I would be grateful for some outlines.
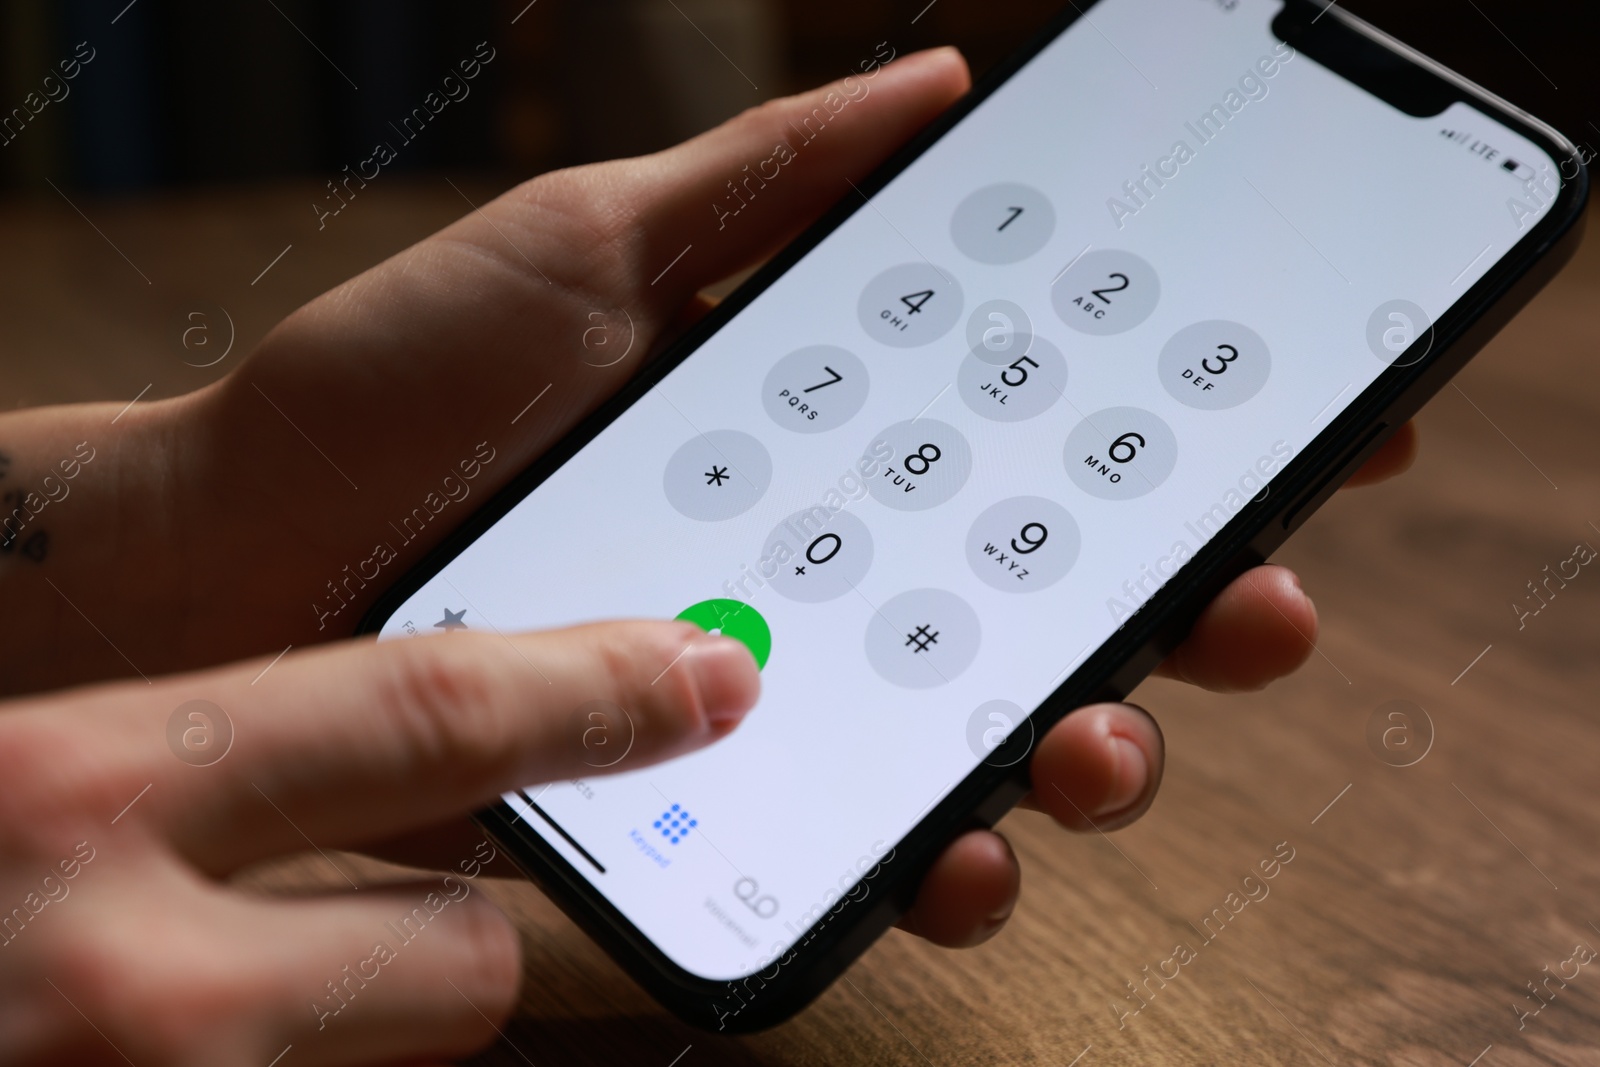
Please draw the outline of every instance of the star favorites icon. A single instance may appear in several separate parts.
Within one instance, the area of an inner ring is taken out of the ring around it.
[[[467,625],[463,620],[466,613],[466,608],[455,612],[445,607],[443,619],[433,624],[434,627],[448,631],[469,629]]]

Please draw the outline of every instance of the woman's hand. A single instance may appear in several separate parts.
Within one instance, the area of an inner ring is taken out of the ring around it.
[[[855,80],[761,106],[694,140],[656,155],[559,172],[531,180],[294,313],[232,375],[198,394],[133,408],[113,424],[116,404],[0,415],[0,451],[26,440],[13,480],[88,439],[101,455],[60,510],[49,558],[35,565],[0,561],[0,578],[14,617],[39,621],[6,632],[0,685],[21,691],[138,671],[150,676],[347,636],[371,601],[475,507],[575,425],[704,308],[698,290],[762,259],[822,212],[968,88],[967,67],[954,51],[913,55]],[[1040,740],[1033,760],[1034,804],[1076,830],[1122,826],[1147,810],[1162,776],[1161,736],[1150,716],[1130,705],[1081,709]],[[1316,640],[1316,612],[1290,572],[1265,566],[1244,576],[1218,598],[1162,672],[1216,690],[1253,689],[1296,669]],[[1013,907],[1020,878],[1014,857],[998,835],[977,831],[957,840],[935,866],[904,926],[945,945],[971,944],[993,934]],[[1416,445],[1407,428],[1355,480],[1375,480],[1405,468]],[[772,157],[777,144],[799,145],[774,179],[745,186],[746,168]],[[801,145],[794,126],[821,107],[831,118],[819,134]],[[418,537],[404,541],[395,524],[424,507]],[[749,194],[731,214],[730,181]],[[447,500],[446,475],[470,497]]]
[[[731,732],[758,695],[758,672],[745,646],[682,623],[626,622],[507,637],[461,633],[377,645],[348,643],[144,683],[126,682],[0,706],[0,1062],[36,1064],[269,1064],[293,1044],[293,1064],[379,1064],[461,1056],[489,1043],[517,1001],[522,971],[518,933],[472,882],[495,851],[480,836],[466,838],[438,877],[341,894],[274,898],[231,888],[215,880],[263,859],[306,849],[349,849],[466,814],[525,784],[596,774],[583,705],[600,699],[629,710],[633,747],[610,771],[631,770],[699,747]]]

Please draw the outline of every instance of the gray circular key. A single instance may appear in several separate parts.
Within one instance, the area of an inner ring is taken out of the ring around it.
[[[874,438],[863,457],[873,459],[875,450],[882,454],[880,443],[887,448],[890,458],[881,463],[878,473],[868,480],[868,491],[875,500],[896,510],[917,511],[929,509],[950,500],[966,483],[972,470],[972,451],[965,437],[949,424],[930,418],[922,418],[891,425]]]
[[[865,649],[868,661],[879,675],[896,686],[917,689],[937,687],[955,679],[973,663],[979,650],[981,634],[977,613],[963,600],[949,591],[929,588],[908,591],[889,600],[874,612],[867,626]]]
[[[800,349],[785,356],[772,367],[763,384],[762,401],[770,417],[781,426],[801,433],[819,433],[839,427],[856,415],[867,401],[869,377],[865,364],[851,352],[836,346],[818,345]]]
[[[983,417],[1000,422],[1016,422],[1032,418],[1048,410],[1063,395],[1068,371],[1065,359],[1059,350],[1042,338],[1034,337],[1026,353],[1020,353],[1007,365],[994,366],[975,351],[968,355],[959,368],[957,376],[957,392],[969,408]]]
[[[1266,344],[1258,334],[1241,324],[1225,320],[1209,320],[1186,327],[1173,336],[1163,348],[1158,359],[1158,375],[1169,394],[1186,406],[1202,410],[1221,410],[1236,407],[1257,395],[1267,382],[1271,368],[1271,358]]]
[[[931,343],[948,333],[960,319],[963,305],[962,289],[953,274],[923,261],[893,267],[881,273],[868,284],[858,302],[858,318],[867,334],[881,343],[895,347],[915,347]]]
[[[851,591],[866,575],[873,560],[873,542],[865,522],[850,512],[819,505],[790,515],[772,531],[765,543],[762,559],[776,561],[777,570],[768,581],[780,595],[799,602],[818,603],[834,599]]]
[[[1001,501],[981,513],[970,528],[966,541],[966,554],[970,567],[981,581],[1004,592],[1021,593],[1043,590],[1061,580],[1078,560],[1081,544],[1080,530],[1071,515],[1057,503],[1042,497],[1022,496]]]
[[[718,521],[734,517],[753,507],[771,484],[772,461],[766,448],[752,435],[732,430],[713,430],[693,438],[680,447],[667,462],[663,478],[664,491],[671,506],[688,518],[700,521]]]
[[[1087,493],[1103,499],[1126,500],[1145,495],[1161,485],[1171,474],[1177,460],[1177,440],[1171,428],[1155,414],[1139,408],[1119,407],[1102,410],[1088,416],[1069,433],[1064,449],[1064,461],[1070,479]]]
[[[1124,332],[1140,324],[1155,310],[1160,298],[1160,283],[1154,268],[1144,259],[1130,252],[1113,249],[1101,249],[1086,252],[1058,278],[1052,288],[1052,304],[1061,320],[1074,329],[1090,335],[1109,335]]]
[[[1009,182],[987,186],[969,195],[957,207],[952,218],[951,233],[953,242],[962,253],[981,263],[994,265],[1015,263],[1034,255],[1046,245],[1055,230],[1055,213],[1049,200],[1041,191],[1029,186]]]

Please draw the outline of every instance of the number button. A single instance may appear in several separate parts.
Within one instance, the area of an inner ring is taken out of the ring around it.
[[[1015,422],[1032,418],[1049,409],[1063,394],[1067,379],[1067,364],[1061,352],[1042,338],[1034,337],[1025,354],[1018,352],[1008,364],[994,365],[977,350],[967,356],[957,373],[957,391],[970,409],[983,417],[1000,422]]]
[[[1154,268],[1140,256],[1121,250],[1103,249],[1085,253],[1058,278],[1052,289],[1052,303],[1060,319],[1075,330],[1092,335],[1111,335],[1131,329],[1143,322],[1156,309],[1160,296],[1160,283]]]
[[[916,589],[895,596],[872,613],[864,642],[868,661],[882,678],[894,685],[914,689],[933,688],[952,681],[971,666],[978,653],[981,635],[978,616],[971,606],[954,594],[940,589]]]
[[[673,507],[688,518],[700,521],[719,521],[737,516],[753,507],[769,487],[772,476],[772,460],[765,447],[752,435],[732,430],[714,430],[697,436],[680,447],[667,462],[663,480],[665,494]]]
[[[1002,183],[979,189],[962,201],[953,215],[951,226],[952,241],[961,252],[977,262],[993,265],[1016,263],[1039,252],[1053,235],[1056,221],[1052,205],[1042,192],[1029,186],[1015,183]]]
[[[870,380],[865,364],[851,352],[835,346],[819,345],[796,350],[779,360],[768,374],[763,385],[762,401],[770,417],[781,426],[802,433],[818,433],[837,428],[856,415],[866,402]]]
[[[1220,410],[1235,407],[1251,399],[1263,388],[1270,374],[1271,358],[1266,344],[1255,332],[1240,324],[1223,320],[1211,320],[1186,327],[1173,336],[1162,349],[1158,362],[1158,375],[1168,393],[1188,407],[1204,410]]]
[[[834,599],[849,592],[866,576],[873,558],[873,542],[866,526],[859,517],[845,510],[820,505],[792,514],[776,527],[766,540],[759,569],[778,593],[790,599],[807,603],[818,603]]]
[[[1064,450],[1064,462],[1070,478],[1077,486],[1093,496],[1110,500],[1127,500],[1145,495],[1160,486],[1170,475],[1176,464],[1177,441],[1170,427],[1154,413],[1132,407],[1120,407],[1102,410],[1085,418],[1068,434]]]
[[[868,491],[875,500],[891,508],[903,511],[919,511],[934,507],[952,498],[966,484],[972,468],[972,451],[965,437],[952,426],[934,419],[922,418],[892,425],[875,437],[863,459],[863,469],[881,468],[868,482]]]
[[[1024,309],[1009,300],[997,299],[984,302],[975,309],[967,321],[966,336],[970,350],[985,362],[997,366],[1007,366],[1019,356],[1027,354],[1033,342],[1033,326],[1030,318]]]
[[[1062,506],[1042,497],[1021,496],[998,502],[978,516],[967,534],[966,551],[969,564],[979,580],[1006,593],[1036,592],[1055,584],[1069,572],[1080,554],[1081,538],[1077,524]]]
[[[917,347],[931,343],[948,333],[960,319],[963,306],[962,290],[952,274],[926,263],[912,263],[890,268],[880,274],[868,284],[858,303],[858,316],[864,330],[877,341],[893,347]]]

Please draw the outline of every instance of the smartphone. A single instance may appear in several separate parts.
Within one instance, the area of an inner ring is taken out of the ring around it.
[[[1046,31],[835,207],[385,595],[362,627],[386,639],[439,631],[439,623],[510,632],[618,617],[683,617],[746,642],[764,669],[761,701],[733,735],[708,749],[646,770],[529,786],[478,816],[506,852],[673,1013],[710,1030],[749,1031],[787,1019],[830,983],[906,909],[924,871],[953,835],[997,821],[1027,789],[1031,745],[1074,707],[1124,696],[1178,642],[1213,595],[1280,544],[1550,278],[1577,245],[1588,177],[1575,146],[1552,129],[1340,10],[1301,0],[1078,0]],[[794,132],[795,166],[833,118],[822,107]],[[876,64],[863,61],[848,97],[869,95]]]

